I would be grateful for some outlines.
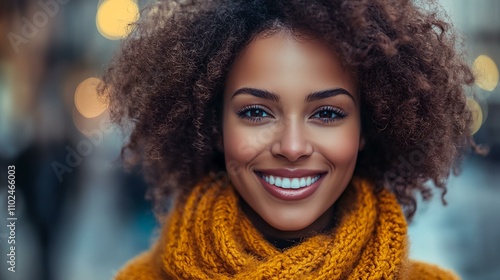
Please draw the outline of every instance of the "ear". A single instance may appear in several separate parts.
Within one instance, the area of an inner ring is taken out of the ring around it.
[[[215,151],[216,150],[222,153],[224,152],[223,137],[222,128],[220,124],[218,125],[217,125],[212,128],[213,142],[212,142],[215,147]]]
[[[361,134],[360,137],[359,142],[359,146],[358,150],[361,151],[364,149],[365,143],[365,138],[363,134]]]
[[[220,132],[217,137],[216,144],[216,148],[219,152],[223,153],[224,151],[224,147],[222,134]]]

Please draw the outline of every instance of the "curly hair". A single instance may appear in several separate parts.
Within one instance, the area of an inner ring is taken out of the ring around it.
[[[443,199],[446,192],[446,181],[452,170],[457,174],[464,151],[481,151],[470,135],[471,114],[466,105],[467,97],[462,86],[474,83],[474,77],[458,49],[457,38],[433,1],[417,4],[407,0],[216,0],[210,1],[198,0],[180,1],[160,1],[142,11],[141,18],[133,27],[131,33],[103,76],[103,83],[98,91],[109,100],[112,120],[123,126],[132,124],[129,142],[123,147],[122,155],[130,166],[140,165],[151,187],[151,195],[156,203],[163,203],[169,195],[186,192],[204,176],[225,170],[223,153],[216,147],[221,131],[221,112],[224,81],[235,58],[250,41],[260,34],[285,29],[307,33],[319,39],[340,54],[343,64],[355,70],[361,101],[362,132],[367,144],[359,154],[354,175],[372,179],[378,188],[388,188],[394,192],[410,219],[417,208],[417,194],[421,194],[425,200],[432,196],[431,182],[442,191]]]

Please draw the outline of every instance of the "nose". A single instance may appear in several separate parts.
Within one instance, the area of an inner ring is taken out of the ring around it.
[[[282,127],[281,133],[277,133],[275,140],[271,148],[271,152],[274,156],[283,157],[287,159],[292,162],[299,160],[300,158],[307,157],[311,155],[313,151],[313,147],[307,134],[305,130],[304,124],[297,120],[290,120],[285,123],[283,129]]]

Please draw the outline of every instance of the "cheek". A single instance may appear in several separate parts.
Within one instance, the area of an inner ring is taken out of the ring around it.
[[[223,133],[224,145],[224,151],[227,170],[231,173],[238,170],[238,168],[246,166],[252,159],[256,157],[263,148],[265,144],[257,139],[256,134],[258,129],[242,125],[237,117],[230,118],[224,121]]]
[[[331,131],[325,132],[320,136],[316,142],[318,150],[324,157],[338,168],[345,167],[354,167],[359,149],[359,143],[360,135],[359,128],[355,127],[337,130],[333,129]]]

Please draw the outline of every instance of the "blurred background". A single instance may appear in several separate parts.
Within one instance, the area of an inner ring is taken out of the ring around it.
[[[138,174],[124,172],[119,160],[120,148],[126,136],[109,124],[106,104],[97,99],[95,89],[100,74],[119,47],[120,39],[127,34],[126,25],[137,18],[139,10],[152,1],[116,0],[0,0],[0,222],[0,279],[69,280],[110,279],[125,262],[151,245],[157,232],[157,224],[145,195],[146,185]],[[463,35],[468,60],[480,77],[471,91],[477,96],[468,102],[475,113],[474,136],[477,142],[490,146],[490,154],[485,157],[469,156],[463,164],[463,173],[449,179],[448,206],[442,207],[438,194],[430,203],[422,204],[410,228],[411,256],[455,270],[463,279],[500,280],[500,94],[498,66],[500,62],[500,0],[440,0],[444,10]],[[16,273],[7,271],[9,230],[7,226],[7,168],[10,164],[16,167],[15,211],[16,223]]]

